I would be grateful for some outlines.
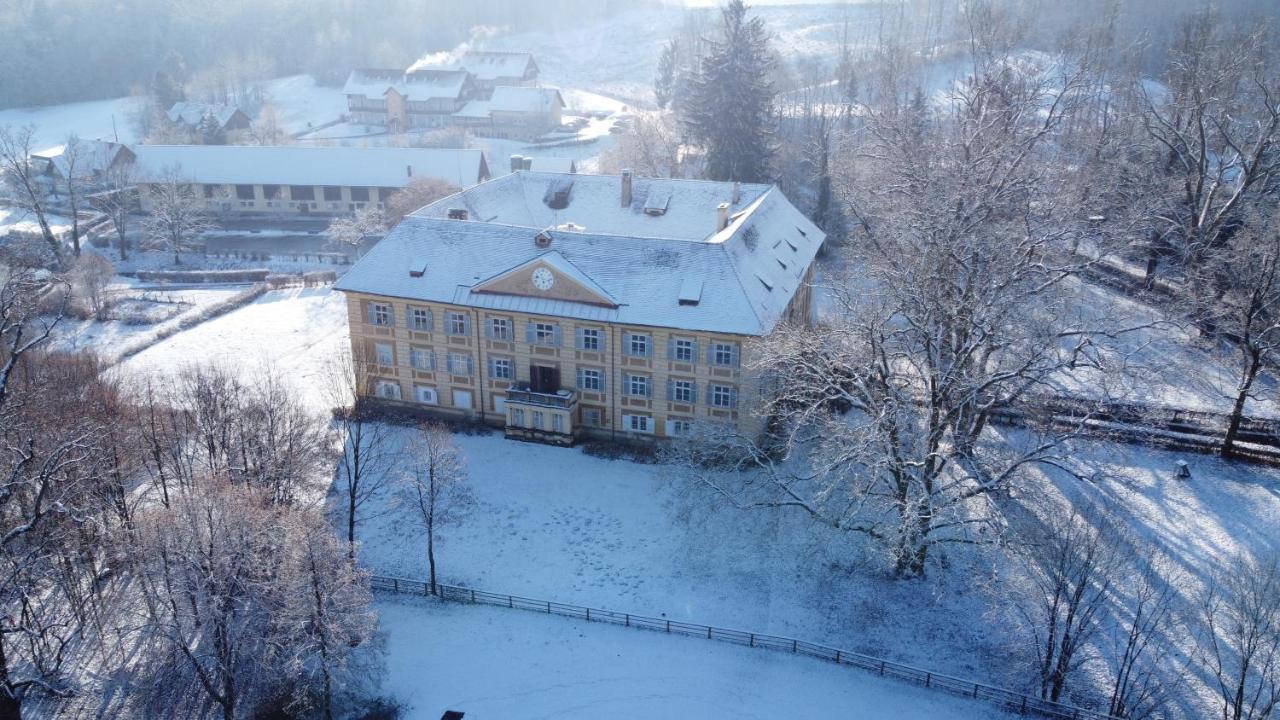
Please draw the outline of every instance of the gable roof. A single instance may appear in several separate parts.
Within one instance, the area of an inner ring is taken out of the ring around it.
[[[502,281],[532,269],[544,266],[574,283],[594,297],[590,300],[578,301],[614,308],[620,304],[603,288],[566,258],[557,250],[549,250],[512,268],[479,282],[469,290],[474,293],[496,292],[500,294],[520,294],[533,297],[543,297],[539,295],[530,295],[526,293],[514,293],[498,288]],[[553,297],[559,293],[550,290],[546,296]]]
[[[181,101],[176,103],[168,110],[167,115],[171,122],[180,123],[190,126],[198,126],[207,115],[212,115],[220,127],[226,127],[239,113],[248,121],[248,116],[236,106],[227,104],[211,104]]]
[[[548,113],[557,106],[564,107],[564,100],[557,88],[547,87],[497,86],[488,102],[490,111],[533,113]]]
[[[138,182],[147,183],[159,179],[166,168],[179,166],[183,176],[194,182],[209,184],[256,184],[403,187],[415,177],[433,177],[465,188],[487,178],[487,163],[480,149],[461,149],[368,147],[136,145],[131,147],[136,157]]]
[[[610,188],[615,211],[597,209],[582,232],[534,224],[513,223],[512,218],[488,218],[474,208],[506,204],[488,196],[488,202],[468,203],[468,195],[491,195],[497,187],[513,206],[531,199],[525,176],[542,174],[520,172],[467,190],[410,215],[352,267],[337,285],[337,289],[426,301],[634,325],[755,335],[771,332],[800,286],[826,236],[771,186],[743,186],[737,210],[724,230],[715,231],[715,200],[725,202],[733,191],[732,184],[673,180],[656,181],[659,186],[672,188],[673,219],[693,218],[680,201],[698,199],[697,228],[677,228],[664,222],[665,237],[637,232],[636,203],[624,209],[616,199],[617,177],[558,175],[554,178],[592,178],[579,189],[587,191],[570,205],[595,197],[590,187]],[[617,308],[540,296],[473,292],[477,287],[538,261],[558,263],[555,268],[581,283],[589,283],[617,304]],[[452,207],[472,207],[470,221],[450,220],[434,212]],[[410,261],[425,257],[427,271],[417,278],[409,275]],[[540,232],[551,239],[549,244],[534,241]],[[664,221],[644,215],[640,201],[638,214],[645,220]]]
[[[418,101],[436,98],[457,99],[461,97],[466,86],[467,76],[466,71],[438,68],[431,68],[408,73],[392,69],[358,69],[351,72],[342,91],[347,95],[359,95],[372,98],[381,97],[392,89],[401,95]]]
[[[74,173],[76,178],[86,178],[110,169],[121,155],[133,155],[123,144],[100,140],[81,140],[75,166]],[[71,172],[66,154],[66,145],[60,145],[32,155],[32,158],[43,160],[63,179]]]
[[[482,80],[521,79],[530,68],[536,71],[537,67],[530,52],[467,51],[460,58],[444,67],[463,69]]]

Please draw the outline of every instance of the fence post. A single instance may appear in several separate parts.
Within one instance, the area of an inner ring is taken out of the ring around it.
[[[712,630],[711,626],[707,626],[707,637],[708,639],[712,639]]]
[[[629,614],[625,614],[625,625],[630,628],[630,619]]]
[[[979,684],[975,682],[974,686],[973,697],[976,698],[978,697],[979,689]]]
[[[589,623],[591,620],[591,612],[590,607],[586,608],[586,619]]]
[[[793,639],[793,653],[796,653],[798,650],[798,641],[795,639]]]
[[[882,677],[884,675],[886,667],[886,661],[881,660],[880,664],[879,673]]]
[[[398,579],[393,579],[393,584],[394,592],[398,593],[400,592],[399,588]]]
[[[750,633],[750,647],[755,647],[755,637],[754,633]]]
[[[547,601],[546,606],[546,611],[549,615],[551,611],[551,605],[550,601]]]
[[[842,663],[841,662],[841,651],[837,649],[836,652],[835,661],[838,664]]]
[[[1026,710],[1027,696],[1023,694],[1020,712],[1020,714],[1026,715]]]
[[[470,592],[470,599],[471,603],[475,604],[475,591],[473,587]]]
[[[930,687],[931,685],[931,672],[926,672],[926,687]]]

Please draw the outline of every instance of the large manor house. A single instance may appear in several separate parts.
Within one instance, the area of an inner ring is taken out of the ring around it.
[[[762,395],[750,371],[753,342],[784,324],[811,321],[813,262],[826,237],[773,186],[720,182],[570,174],[520,171],[476,185],[407,216],[336,284],[347,296],[352,347],[365,394],[380,401],[503,427],[508,437],[568,445],[585,436],[620,440],[680,436],[701,422],[733,423],[752,435],[763,430],[763,420],[751,411]]]

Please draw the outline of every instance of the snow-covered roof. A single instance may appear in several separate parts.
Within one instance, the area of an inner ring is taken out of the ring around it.
[[[238,112],[242,112],[237,106],[226,104],[211,104],[181,101],[176,103],[168,110],[167,115],[171,122],[179,122],[191,126],[199,125],[207,115],[212,115],[219,126],[226,126]]]
[[[181,174],[190,181],[207,184],[255,184],[402,187],[416,177],[438,178],[462,187],[473,185],[487,176],[487,163],[480,149],[463,149],[368,147],[136,145],[131,147],[135,154],[139,183],[153,182],[161,178],[167,168],[178,166]]]
[[[453,69],[462,69],[483,80],[518,79],[523,78],[526,72],[533,63],[533,58],[530,53],[481,51],[467,51],[461,57],[444,66]]]
[[[467,79],[466,72],[459,70],[431,69],[405,73],[399,70],[379,69],[356,69],[350,74],[342,92],[347,95],[359,95],[372,98],[380,97],[393,88],[401,95],[416,101],[438,98],[455,99],[462,95]]]
[[[80,140],[74,172],[76,178],[84,178],[108,170],[122,151],[126,150],[125,146],[119,143],[100,140]],[[33,154],[32,158],[43,160],[53,167],[61,177],[66,178],[70,172],[68,160],[66,156],[66,145],[60,145],[41,152]]]
[[[733,184],[678,180],[633,179],[633,204],[624,208],[619,201],[619,177],[519,172],[485,183],[431,205],[406,218],[355,265],[336,286],[341,290],[479,307],[626,324],[751,335],[767,334],[780,320],[826,236],[772,186],[742,185],[727,227],[716,232],[717,205],[732,200]],[[618,304],[614,307],[531,293],[495,293],[490,284],[495,278],[537,261]],[[543,198],[547,190],[561,189],[572,180],[570,209],[579,211],[573,218],[585,231],[557,229],[567,215],[554,222]],[[660,218],[643,214],[644,198],[653,188],[671,189],[670,211]],[[412,278],[408,269],[413,258],[426,258],[426,273]],[[447,220],[448,208],[469,208],[469,220]],[[534,241],[541,232],[549,241]],[[472,291],[485,283],[484,292]]]
[[[731,214],[741,211],[768,191],[771,186],[758,184],[741,184],[738,190],[738,201],[734,202],[733,183],[635,177],[632,182],[632,197],[629,206],[621,205],[621,180],[619,176],[573,174],[525,171],[502,176],[450,197],[442,199],[415,212],[419,216],[447,218],[450,208],[467,208],[471,219],[528,227],[546,228],[571,222],[586,228],[587,232],[703,241],[716,231],[718,204],[729,203]],[[660,195],[668,197],[665,213],[657,215],[645,213],[645,208],[650,196]],[[555,192],[568,190],[563,207],[553,208]]]
[[[564,108],[564,101],[558,89],[550,87],[497,86],[488,102],[490,111],[549,114],[557,105]]]
[[[576,163],[574,159],[565,157],[555,157],[543,156],[529,158],[530,162],[529,169],[534,172],[567,173],[576,173],[577,169]]]

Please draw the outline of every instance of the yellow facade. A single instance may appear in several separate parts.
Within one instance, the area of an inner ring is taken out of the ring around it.
[[[508,312],[347,292],[352,348],[360,367],[366,368],[368,394],[445,415],[508,427],[508,435],[520,437],[519,428],[532,428],[534,411],[541,413],[539,426],[543,431],[617,439],[665,437],[685,431],[689,422],[734,422],[744,433],[759,434],[764,422],[751,411],[759,398],[759,388],[744,368],[750,366],[751,337],[653,327],[634,326]],[[571,392],[562,403],[515,407],[520,401],[509,402],[512,385],[532,382],[535,368],[554,368],[561,388]],[[598,340],[598,350],[583,346],[578,330],[592,331]],[[647,354],[634,353],[633,337],[642,337]],[[715,348],[728,363],[718,364],[711,354]],[[592,373],[600,373],[600,386],[596,388]],[[672,348],[680,342],[680,360]],[[801,319],[808,310],[796,310]]]

